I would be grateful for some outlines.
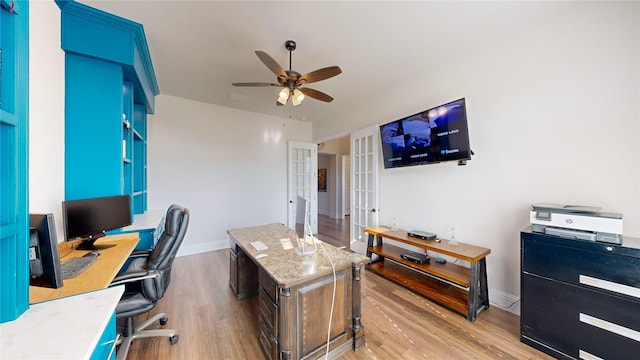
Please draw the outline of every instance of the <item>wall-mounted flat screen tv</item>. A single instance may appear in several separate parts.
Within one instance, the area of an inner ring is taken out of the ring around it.
[[[450,161],[462,161],[471,159],[471,152],[469,140],[465,99],[462,98],[380,126],[384,167],[389,168],[429,164]]]

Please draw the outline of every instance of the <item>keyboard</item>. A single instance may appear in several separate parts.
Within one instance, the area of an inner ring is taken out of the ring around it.
[[[97,255],[89,253],[82,257],[72,258],[65,261],[61,263],[61,270],[63,279],[68,279],[73,278],[77,276],[83,272],[96,261]]]
[[[257,251],[261,251],[269,249],[268,248],[263,242],[259,241],[255,241],[250,243]]]

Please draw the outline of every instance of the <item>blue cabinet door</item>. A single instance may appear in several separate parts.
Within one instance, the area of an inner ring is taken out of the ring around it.
[[[122,68],[116,64],[83,56],[67,53],[65,59],[65,199],[69,200],[125,194],[124,189],[123,145],[123,77]]]
[[[28,1],[11,1],[0,0],[0,67],[1,71],[0,84],[0,322],[12,321],[28,309],[29,264],[28,249],[28,164],[27,160],[28,134]]]

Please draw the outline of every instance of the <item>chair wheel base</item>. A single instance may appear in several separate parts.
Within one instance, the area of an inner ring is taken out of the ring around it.
[[[159,324],[162,325],[162,326],[167,324],[168,323],[168,319],[167,317],[163,317],[159,319]]]
[[[173,335],[175,336],[171,336],[169,339],[171,345],[176,345],[179,340],[179,336],[177,335]]]

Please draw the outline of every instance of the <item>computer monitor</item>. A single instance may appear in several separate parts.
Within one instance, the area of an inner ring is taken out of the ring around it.
[[[77,239],[81,239],[82,241],[77,248],[83,250],[98,250],[101,248],[94,246],[94,242],[108,231],[124,227],[132,224],[131,207],[130,195],[119,195],[114,196],[63,201],[62,206],[66,241],[71,241]]]
[[[317,251],[317,247],[311,229],[309,221],[310,211],[310,202],[301,196],[297,196],[296,211],[295,231],[298,238],[298,246],[295,252],[301,255],[313,254]]]
[[[305,234],[307,218],[308,207],[306,199],[300,196],[297,196],[296,205],[296,210],[295,231],[298,238],[304,238]]]
[[[57,237],[54,218],[54,214],[30,214],[30,274],[31,272],[30,284],[34,286],[39,286],[55,288],[59,288],[63,286],[63,281],[60,266]]]

